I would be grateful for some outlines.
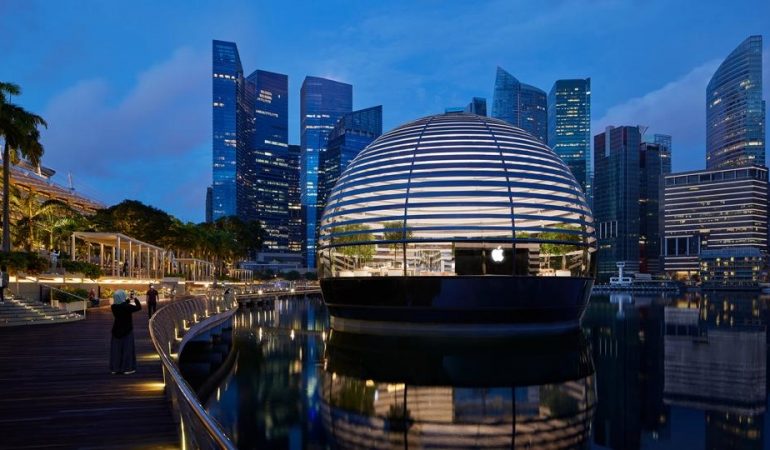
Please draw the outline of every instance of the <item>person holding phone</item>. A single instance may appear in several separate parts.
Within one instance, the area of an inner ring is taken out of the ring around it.
[[[142,309],[139,300],[132,295],[133,303],[126,300],[126,294],[124,290],[120,289],[113,294],[114,303],[111,307],[114,319],[111,335],[110,370],[112,374],[133,374],[136,370],[136,356],[133,329],[132,314]]]

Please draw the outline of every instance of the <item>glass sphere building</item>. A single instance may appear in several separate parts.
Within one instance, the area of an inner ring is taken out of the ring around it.
[[[330,193],[320,226],[318,261],[322,290],[335,328],[349,330],[403,327],[412,332],[447,324],[493,331],[513,325],[562,328],[576,326],[585,308],[593,283],[596,244],[592,214],[580,186],[562,160],[551,149],[526,132],[496,119],[471,114],[453,113],[430,116],[402,125],[376,139],[352,161]]]

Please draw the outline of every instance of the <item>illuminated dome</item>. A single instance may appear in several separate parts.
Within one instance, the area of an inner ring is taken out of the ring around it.
[[[320,227],[318,250],[320,278],[332,316],[341,317],[343,312],[333,306],[363,292],[371,300],[371,289],[383,289],[391,306],[427,301],[435,311],[437,304],[456,305],[458,295],[464,295],[474,309],[492,307],[491,291],[506,288],[506,295],[516,295],[517,286],[529,285],[529,294],[545,295],[564,287],[565,280],[581,281],[580,291],[591,291],[595,244],[593,218],[579,184],[558,155],[527,132],[499,120],[470,114],[448,114],[429,116],[403,125],[379,137],[352,161],[330,193]],[[459,282],[482,277],[483,281]],[[401,321],[397,316],[380,319]],[[413,280],[396,282],[396,277]],[[503,277],[517,280],[503,282]]]

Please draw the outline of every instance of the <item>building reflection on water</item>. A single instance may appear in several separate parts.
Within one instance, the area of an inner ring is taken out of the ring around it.
[[[233,320],[232,361],[225,376],[220,379],[218,388],[202,401],[240,448],[312,448],[312,443],[323,443],[323,435],[319,414],[317,366],[322,356],[324,341],[328,327],[328,317],[320,310],[321,302],[279,300],[269,309],[254,309],[237,313]]]
[[[753,293],[714,293],[688,294],[674,298],[658,297],[633,297],[628,302],[613,296],[593,297],[582,325],[590,342],[597,371],[597,395],[599,399],[594,424],[594,444],[615,449],[670,447],[718,449],[765,449],[765,414],[767,402],[767,298]]]
[[[278,301],[271,307],[240,311],[232,321],[232,342],[218,359],[209,355],[206,375],[195,385],[205,405],[241,448],[594,448],[631,449],[648,448],[765,449],[767,395],[768,299],[755,294],[711,293],[673,297],[594,296],[584,318],[582,332],[560,337],[527,337],[498,340],[402,338],[348,334],[330,330],[327,314],[320,300]]]
[[[376,337],[333,332],[327,346],[322,375],[322,412],[328,436],[341,448],[582,448],[588,445],[595,400],[594,371],[586,343],[581,333],[557,337],[474,341],[455,339],[436,340]]]
[[[234,317],[229,367],[212,370],[213,374],[227,372],[204,400],[208,410],[242,448],[510,448],[588,448],[591,424],[596,401],[594,371],[585,337],[579,332],[557,337],[493,340],[391,338],[348,334],[329,330],[325,312],[320,301],[280,301],[270,310],[241,311]]]

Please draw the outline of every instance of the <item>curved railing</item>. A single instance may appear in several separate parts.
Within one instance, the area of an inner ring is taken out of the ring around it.
[[[236,449],[235,445],[226,434],[219,423],[205,411],[196,394],[182,376],[176,361],[186,342],[193,337],[224,322],[236,311],[239,303],[246,299],[274,298],[280,296],[290,296],[308,294],[316,294],[321,291],[317,289],[283,291],[257,292],[245,291],[226,300],[221,291],[198,295],[171,303],[158,310],[150,321],[149,327],[151,339],[161,360],[166,394],[171,401],[173,410],[179,423],[179,433],[183,448],[210,449]]]

